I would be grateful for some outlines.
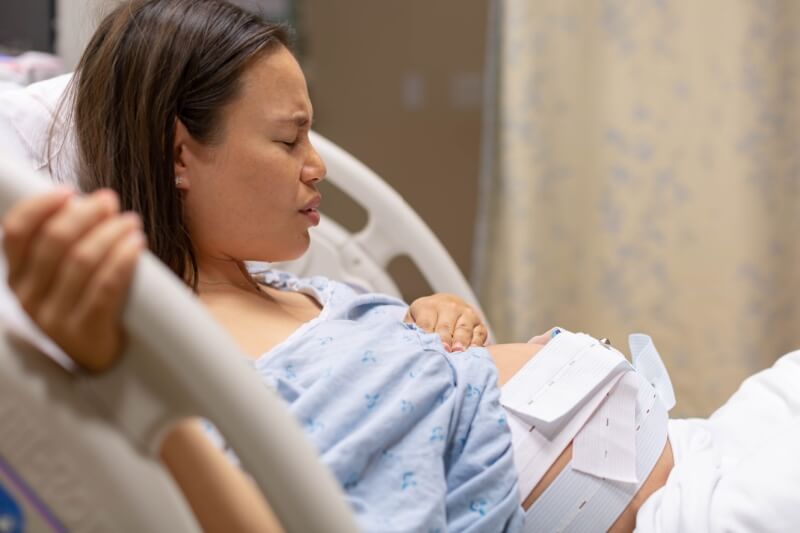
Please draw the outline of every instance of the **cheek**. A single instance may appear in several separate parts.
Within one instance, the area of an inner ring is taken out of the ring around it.
[[[305,222],[301,215],[293,208],[295,200],[294,195],[289,199],[273,194],[269,194],[268,183],[260,186],[246,189],[245,194],[238,196],[220,195],[207,201],[204,209],[194,211],[193,216],[202,218],[196,219],[191,230],[201,236],[198,243],[206,252],[219,254],[240,259],[275,262],[296,259],[307,250],[310,240]]]
[[[201,180],[192,186],[186,198],[186,212],[190,222],[190,229],[197,247],[208,253],[215,252],[242,259],[272,261],[298,258],[309,246],[309,237],[304,220],[297,210],[305,198],[301,198],[300,168],[290,155],[279,147],[243,143],[238,147],[233,147],[212,167],[205,169]]]

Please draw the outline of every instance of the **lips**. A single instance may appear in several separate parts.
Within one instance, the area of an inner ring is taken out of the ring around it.
[[[321,196],[317,195],[310,201],[306,204],[304,208],[298,210],[307,217],[312,225],[315,226],[319,224],[320,220],[320,215],[317,209],[321,202]]]
[[[304,207],[300,209],[301,212],[305,212],[317,209],[321,203],[321,195],[317,195],[304,205]]]

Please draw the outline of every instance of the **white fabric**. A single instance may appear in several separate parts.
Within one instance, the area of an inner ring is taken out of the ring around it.
[[[35,170],[48,170],[48,141],[51,131],[51,125],[56,108],[71,78],[71,73],[20,88],[0,92],[0,146],[5,154],[30,163]],[[63,127],[63,123],[59,122],[54,127],[53,132],[52,153],[52,172],[57,181],[75,184],[75,144],[71,131]],[[68,130],[70,138],[64,138]]]
[[[665,486],[650,497],[640,509],[637,516],[637,531],[647,533],[748,531],[769,532],[787,532],[800,530],[800,350],[782,357],[773,367],[748,378],[726,404],[706,420],[695,419],[670,421],[669,434],[675,460],[675,465]]]

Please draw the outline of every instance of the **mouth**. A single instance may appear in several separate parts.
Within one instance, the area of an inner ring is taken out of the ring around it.
[[[303,212],[314,210],[317,210],[321,203],[321,195],[317,194],[316,196],[312,198],[309,202],[306,203],[304,207],[299,210]]]
[[[305,215],[310,222],[312,226],[318,225],[320,221],[320,214],[317,208],[318,208],[321,202],[321,196],[317,194],[311,201],[307,203],[305,207],[299,210],[301,214]]]
[[[299,211],[308,219],[312,226],[316,226],[320,223],[321,216],[318,210],[314,209],[307,209]]]

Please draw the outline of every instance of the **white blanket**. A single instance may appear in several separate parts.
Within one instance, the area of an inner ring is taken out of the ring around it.
[[[748,378],[731,398],[707,420],[696,419],[670,421],[669,434],[675,457],[675,465],[665,486],[651,496],[639,510],[636,531],[660,533],[695,532],[769,531],[786,532],[800,531],[800,350],[781,357],[773,367]]]

